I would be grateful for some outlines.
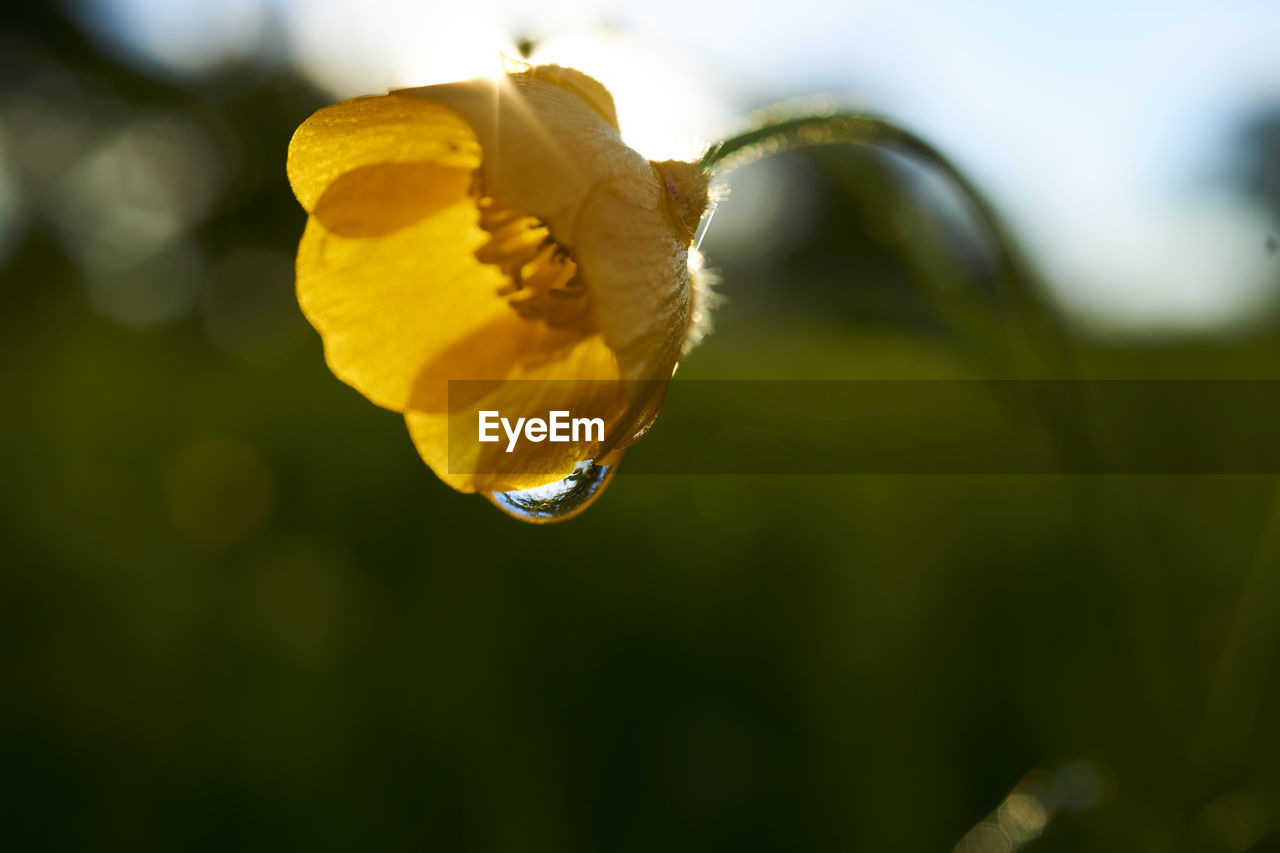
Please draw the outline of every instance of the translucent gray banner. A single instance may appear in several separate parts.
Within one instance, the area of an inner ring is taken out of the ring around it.
[[[671,474],[1280,474],[1280,381],[1059,381],[1055,380],[731,381],[671,381],[656,424],[628,451],[625,472]],[[638,408],[625,403],[647,398],[652,409],[660,384],[620,392],[618,382],[450,383],[448,416],[451,472],[456,473],[538,473],[546,458],[525,460],[531,439],[522,427],[512,447],[510,430],[495,426],[501,441],[478,444],[480,411],[495,412],[512,426],[522,419],[570,421],[560,434],[572,434],[574,419],[600,418],[604,444],[569,440],[557,452],[597,453],[625,440]]]

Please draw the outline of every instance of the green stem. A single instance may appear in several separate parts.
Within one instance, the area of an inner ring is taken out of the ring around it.
[[[711,146],[699,162],[708,173],[719,174],[773,154],[797,148],[836,144],[862,144],[900,152],[939,172],[959,191],[986,236],[995,255],[996,295],[1009,322],[1005,324],[1011,353],[1017,363],[1030,366],[1030,372],[1069,373],[1070,361],[1066,336],[1055,316],[1045,310],[1044,298],[1030,267],[987,198],[952,162],[929,143],[887,119],[870,114],[850,112],[824,115],[778,118]]]

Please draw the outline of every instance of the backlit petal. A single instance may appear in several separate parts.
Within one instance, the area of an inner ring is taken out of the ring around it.
[[[476,222],[475,206],[466,192],[467,173],[459,172],[435,187],[451,182],[453,201],[410,225],[377,237],[344,236],[329,229],[318,215],[310,217],[299,249],[297,263],[297,294],[302,310],[324,339],[326,359],[334,374],[379,405],[401,412],[408,407],[423,369],[458,340],[469,339],[474,331],[514,315],[505,300],[495,294],[506,280],[497,268],[479,263],[473,253],[487,238]],[[479,342],[470,353],[482,378],[485,360],[503,360],[501,339]]]
[[[616,131],[620,132],[613,97],[600,82],[578,70],[556,65],[535,65],[515,76],[534,79],[554,84],[570,91],[581,98],[590,106]]]
[[[352,99],[317,111],[298,128],[290,142],[287,166],[288,177],[298,200],[309,213],[322,195],[339,176],[363,166],[386,163],[431,163],[468,170],[476,168],[481,158],[479,142],[465,121],[446,106],[421,99],[392,94]]]
[[[587,202],[579,226],[576,256],[591,289],[595,319],[605,338],[618,355],[624,380],[669,379],[678,358],[689,326],[690,286],[688,267],[689,240],[666,211],[664,193],[650,171],[647,179],[617,179],[600,186]]]
[[[630,437],[632,404],[625,385],[619,381],[616,357],[597,333],[586,337],[517,320],[512,324],[500,323],[477,332],[476,346],[497,340],[516,340],[505,376],[493,376],[491,381],[448,384],[448,379],[478,378],[475,365],[446,358],[426,369],[415,408],[406,413],[406,422],[421,456],[440,478],[459,491],[500,491],[532,488],[563,479],[583,459],[603,457],[609,448]],[[505,433],[497,443],[477,443],[478,419],[481,410],[497,411],[514,422],[518,416],[546,418],[551,411],[567,411],[574,417],[601,417],[606,425],[605,441],[533,442],[521,439],[510,453]],[[467,341],[459,342],[459,352],[466,349]]]
[[[558,242],[570,249],[576,247],[575,233],[585,199],[600,182],[619,177],[654,181],[648,161],[623,143],[615,126],[610,123],[611,107],[607,116],[583,96],[588,82],[603,93],[603,87],[581,74],[571,78],[578,83],[574,88],[554,81],[543,68],[540,75],[529,73],[511,75],[498,81],[484,79],[397,91],[399,95],[443,103],[465,119],[480,141],[483,152],[482,170],[487,184],[500,190],[509,203],[547,222]]]

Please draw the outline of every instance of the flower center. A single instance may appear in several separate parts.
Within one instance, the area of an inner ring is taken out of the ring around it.
[[[480,262],[498,267],[509,280],[498,292],[521,317],[531,320],[540,320],[555,328],[591,323],[589,292],[571,252],[556,242],[547,226],[541,220],[514,207],[499,195],[488,192],[478,170],[473,173],[471,192],[479,210],[479,225],[490,237],[474,254]]]

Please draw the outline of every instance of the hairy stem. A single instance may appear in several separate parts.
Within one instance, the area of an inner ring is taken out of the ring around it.
[[[866,113],[850,112],[811,116],[779,117],[709,147],[699,164],[711,174],[720,174],[767,156],[792,149],[822,145],[848,144],[869,145],[904,154],[943,175],[961,195],[983,232],[994,255],[996,294],[1007,320],[1006,329],[1012,356],[1032,372],[1069,373],[1069,350],[1063,330],[1046,305],[1031,268],[984,194],[945,156],[925,140],[887,119]]]

